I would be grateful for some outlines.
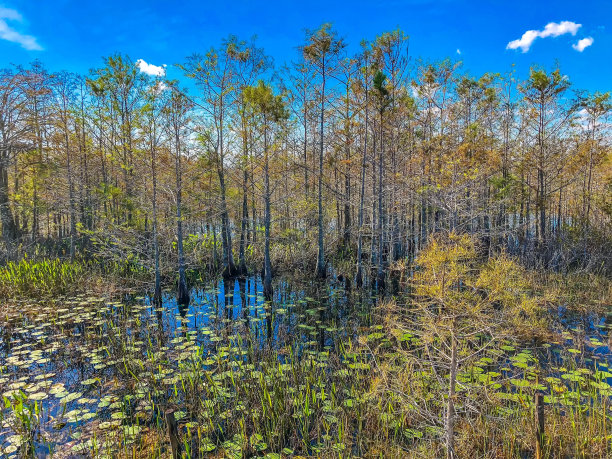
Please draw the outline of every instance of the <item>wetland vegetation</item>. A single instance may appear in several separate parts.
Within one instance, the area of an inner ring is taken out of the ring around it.
[[[0,456],[5,457],[231,457],[602,458],[612,455],[612,310],[612,163],[610,94],[576,91],[560,69],[532,68],[524,82],[513,73],[470,76],[455,61],[424,62],[408,56],[408,38],[400,29],[380,35],[350,56],[344,39],[328,23],[306,33],[293,62],[278,67],[257,43],[230,36],[203,54],[193,54],[180,63],[181,81],[165,79],[165,69],[116,53],[86,75],[47,71],[41,62],[0,71],[0,395]]]

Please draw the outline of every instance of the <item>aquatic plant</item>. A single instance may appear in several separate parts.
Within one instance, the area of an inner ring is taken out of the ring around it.
[[[16,297],[22,295],[33,297],[44,295],[60,295],[76,289],[85,277],[88,271],[86,264],[79,261],[66,261],[59,259],[45,259],[36,261],[24,258],[17,262],[9,262],[0,268],[0,297]]]

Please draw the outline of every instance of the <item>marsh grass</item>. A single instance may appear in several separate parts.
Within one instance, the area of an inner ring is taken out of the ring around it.
[[[49,295],[61,295],[73,290],[85,277],[88,271],[87,266],[82,262],[63,261],[59,259],[45,259],[38,261],[23,258],[18,263],[10,261],[0,268],[0,297],[4,298],[22,296],[33,297]]]
[[[544,393],[545,409],[545,457],[556,458],[585,457],[607,458],[610,454],[612,437],[610,403],[612,393],[609,382],[612,376],[606,362],[582,361],[566,349],[573,349],[568,342],[545,343],[535,348],[520,348],[517,343],[506,343],[487,352],[483,357],[459,374],[458,402],[455,407],[459,415],[455,430],[455,452],[457,457],[512,458],[533,457],[535,445],[535,414],[534,397],[537,391]],[[439,379],[420,346],[418,335],[414,333],[410,338],[408,346],[393,346],[391,350],[376,352],[380,375],[372,386],[379,400],[395,400],[395,419],[409,419],[411,425],[405,425],[418,441],[401,457],[438,457],[446,455],[442,436],[429,436],[425,433],[433,425],[441,429],[445,408],[445,378]],[[581,355],[589,355],[594,349],[583,349]]]
[[[117,292],[129,290],[147,283],[149,274],[148,270],[142,266],[126,261],[100,261],[96,262],[79,259],[72,261],[58,258],[48,259],[34,259],[24,258],[17,262],[11,261],[0,267],[0,298],[11,299],[52,298],[68,294],[106,292]]]

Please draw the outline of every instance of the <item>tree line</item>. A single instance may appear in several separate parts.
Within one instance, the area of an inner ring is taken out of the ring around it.
[[[143,73],[130,57],[116,53],[86,75],[64,72],[50,73],[40,62],[0,70],[0,218],[4,259],[14,259],[32,251],[56,255],[127,259],[155,272],[156,298],[160,298],[164,265],[178,266],[179,301],[188,301],[186,269],[202,263],[231,277],[261,265],[265,290],[271,293],[273,266],[296,261],[322,279],[331,273],[330,259],[344,261],[359,286],[367,279],[382,288],[392,271],[413,261],[433,233],[448,231],[478,235],[488,253],[507,251],[530,265],[555,269],[610,270],[612,198],[610,133],[612,106],[609,93],[577,91],[560,69],[532,68],[524,81],[513,71],[472,77],[454,61],[429,62],[408,56],[408,37],[399,29],[361,43],[358,53],[349,56],[346,42],[331,25],[307,31],[292,61],[279,67],[255,41],[230,36],[202,54],[195,53],[176,66],[182,76],[180,81]]]

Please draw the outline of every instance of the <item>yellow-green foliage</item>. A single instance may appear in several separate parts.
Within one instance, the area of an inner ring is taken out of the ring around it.
[[[519,265],[504,253],[490,259],[481,269],[476,284],[477,288],[485,289],[489,303],[497,304],[505,313],[506,326],[512,327],[517,334],[530,333],[544,330],[546,325],[542,315],[542,310],[537,297],[533,295],[530,279],[524,268]]]
[[[446,236],[437,236],[417,258],[417,263],[420,269],[414,277],[415,291],[419,304],[434,305],[439,313],[434,316],[435,321],[461,318],[476,326],[478,321],[482,321],[490,325],[493,318],[504,325],[504,329],[513,324],[515,332],[542,326],[540,305],[533,294],[529,278],[525,270],[506,254],[502,253],[484,262],[478,259],[475,241],[470,236],[451,233]]]
[[[420,254],[417,259],[417,264],[421,269],[416,273],[414,281],[416,286],[415,293],[420,297],[431,300],[446,310],[465,309],[470,302],[469,284],[472,279],[471,264],[476,258],[476,253],[473,240],[468,235],[457,235],[452,233],[448,236],[435,238]]]
[[[75,287],[84,277],[86,266],[80,262],[73,262],[57,259],[34,261],[25,258],[17,263],[11,262],[0,268],[0,296],[5,298],[26,295],[30,297],[65,293],[70,289]]]

